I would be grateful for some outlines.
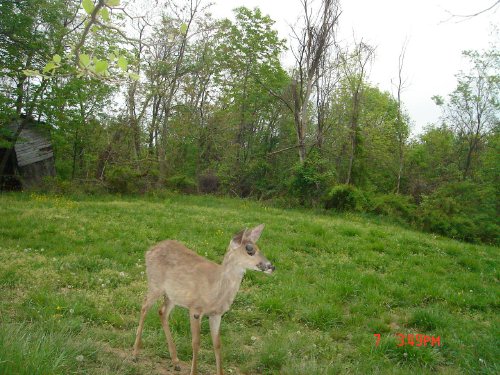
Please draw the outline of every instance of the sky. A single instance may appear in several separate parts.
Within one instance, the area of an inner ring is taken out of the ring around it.
[[[339,22],[338,35],[341,41],[348,42],[360,39],[375,47],[375,60],[371,68],[369,80],[383,90],[395,93],[394,83],[397,76],[399,55],[403,45],[407,39],[407,48],[403,76],[406,82],[406,87],[402,94],[402,99],[412,121],[412,133],[419,134],[427,124],[439,123],[440,110],[430,98],[434,95],[448,96],[456,86],[455,74],[467,68],[466,60],[462,58],[462,51],[470,49],[478,50],[487,49],[494,40],[492,33],[495,25],[500,25],[500,4],[488,12],[473,18],[452,18],[450,14],[463,15],[473,14],[491,6],[496,0],[368,0],[340,0],[342,12]],[[276,21],[275,26],[281,37],[290,40],[290,26],[295,24],[301,13],[300,0],[215,0],[210,12],[216,17],[231,17],[233,9],[240,6],[251,8],[258,7]],[[294,61],[289,53],[282,58],[285,66],[291,67]]]

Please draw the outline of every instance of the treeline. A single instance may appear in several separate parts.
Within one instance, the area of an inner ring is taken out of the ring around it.
[[[237,8],[234,21],[214,19],[200,1],[160,3],[154,10],[117,8],[118,0],[87,2],[71,0],[23,0],[0,3],[0,147],[12,147],[13,139],[6,126],[24,114],[50,125],[56,160],[57,179],[47,182],[45,188],[65,190],[75,186],[88,192],[141,193],[167,188],[188,193],[213,193],[268,200],[287,206],[303,205],[382,214],[417,227],[464,240],[498,243],[499,129],[499,50],[466,52],[471,70],[457,74],[457,87],[447,98],[435,97],[436,104],[443,107],[442,123],[428,126],[419,136],[410,137],[410,119],[403,106],[404,89],[401,79],[404,59],[400,59],[399,83],[394,96],[369,83],[368,70],[374,59],[374,49],[362,41],[340,46],[335,37],[340,12],[337,1],[325,0],[317,10],[307,13],[293,30],[292,51],[296,64],[291,68],[284,67],[281,60],[288,44],[273,28],[273,21],[258,9]]]

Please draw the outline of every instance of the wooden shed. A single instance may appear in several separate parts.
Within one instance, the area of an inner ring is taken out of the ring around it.
[[[15,135],[24,120],[24,124],[13,149],[0,149],[0,163],[6,153],[10,153],[8,160],[3,172],[2,181],[2,189],[10,189],[20,187],[28,187],[37,184],[46,176],[55,176],[54,154],[50,138],[50,129],[43,123],[28,119],[20,119],[11,123],[7,128],[13,136]]]

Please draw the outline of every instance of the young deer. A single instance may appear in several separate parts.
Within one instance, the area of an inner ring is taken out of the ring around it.
[[[148,282],[148,290],[142,308],[134,346],[134,357],[138,354],[145,316],[152,305],[159,297],[164,296],[164,302],[159,311],[161,321],[167,340],[170,355],[176,370],[180,370],[176,349],[170,330],[168,320],[169,314],[176,305],[189,309],[191,327],[193,355],[191,369],[191,375],[195,375],[197,371],[197,358],[200,341],[201,318],[206,314],[209,318],[209,322],[216,360],[217,375],[222,375],[220,328],[221,317],[230,307],[238,291],[244,274],[247,269],[261,271],[270,274],[276,269],[260,251],[256,244],[264,228],[262,224],[250,230],[243,230],[234,236],[230,242],[227,252],[221,265],[212,262],[198,255],[178,242],[170,240],[163,241],[151,248],[146,254],[146,267]]]

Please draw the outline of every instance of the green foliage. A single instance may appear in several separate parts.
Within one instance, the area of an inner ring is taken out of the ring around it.
[[[423,229],[466,241],[481,241],[498,244],[500,240],[500,227],[498,219],[496,191],[491,187],[480,185],[466,181],[442,186],[429,196],[425,197],[417,212],[420,223]]]
[[[90,15],[93,11],[95,7],[93,1],[91,0],[83,0],[82,2],[82,6],[86,12],[86,13]]]
[[[292,190],[295,196],[298,197],[302,204],[309,205],[318,202],[324,194],[332,179],[332,174],[326,167],[325,161],[316,153],[311,153],[303,164],[297,163],[294,168],[291,183]]]
[[[485,138],[484,143],[484,151],[481,153],[479,163],[480,167],[477,173],[478,180],[485,184],[488,184],[496,188],[497,194],[500,194],[500,127],[499,127]]]
[[[461,202],[471,194],[449,187],[467,179],[485,190],[499,192],[498,83],[499,54],[496,50],[464,53],[471,63],[471,71],[457,74],[457,88],[445,100],[437,96],[433,99],[445,109],[443,125],[430,127],[408,143],[410,120],[394,96],[368,83],[354,63],[352,54],[325,71],[315,90],[325,90],[325,102],[308,103],[303,137],[307,145],[307,158],[303,164],[297,164],[297,143],[290,78],[280,60],[287,43],[279,37],[271,18],[258,9],[236,8],[234,20],[218,20],[203,12],[189,22],[188,7],[181,7],[176,11],[166,8],[153,24],[146,23],[140,35],[151,37],[149,42],[138,44],[117,34],[115,19],[127,30],[130,20],[123,18],[119,0],[25,0],[2,2],[0,19],[0,147],[11,146],[6,125],[26,113],[44,120],[50,128],[58,178],[42,184],[42,188],[59,194],[71,194],[80,190],[91,193],[106,191],[127,194],[143,193],[163,187],[182,192],[221,193],[270,201],[288,207],[324,205],[331,209],[369,212],[460,239],[495,242],[492,234],[497,228],[491,204],[480,203],[475,213]],[[126,100],[115,100],[118,91],[125,93]],[[475,133],[475,118],[484,121]],[[396,190],[414,199],[391,195]],[[120,77],[132,78],[123,88]],[[357,230],[346,230],[347,235],[358,236]],[[348,181],[348,170],[350,187],[337,185]],[[90,13],[98,17],[90,21]]]
[[[99,195],[101,196],[110,193],[106,185],[99,181],[88,180],[86,181],[72,181],[60,178],[61,177],[52,177],[46,176],[39,185],[34,186],[29,189],[29,191],[41,193],[47,193],[59,196],[67,196],[65,195],[78,196],[82,195],[89,196]]]
[[[447,124],[456,132],[459,143],[457,158],[463,179],[473,176],[481,147],[483,137],[491,132],[498,126],[500,119],[500,54],[496,48],[482,52],[474,51],[464,51],[463,56],[469,60],[471,68],[468,72],[459,72],[456,76],[458,81],[456,89],[449,95],[449,99],[444,108],[443,117]]]
[[[360,134],[358,138],[358,162],[353,171],[353,178],[356,186],[365,189],[373,189],[379,192],[390,192],[395,190],[399,163],[399,139],[404,145],[409,134],[409,118],[403,113],[402,118],[398,124],[398,105],[396,100],[390,93],[381,91],[378,87],[366,86],[363,92],[363,98],[360,122]]]
[[[176,175],[168,178],[165,182],[166,187],[175,191],[181,192],[189,194],[197,193],[197,185],[194,179],[186,175],[180,174],[181,175]]]
[[[125,166],[113,166],[107,171],[106,178],[106,184],[110,192],[115,193],[119,193],[123,194],[130,193],[135,193],[140,190],[140,186],[138,177],[136,172],[129,167]]]
[[[324,207],[327,209],[333,209],[337,211],[361,211],[367,207],[368,203],[367,197],[365,195],[362,191],[351,185],[337,185],[332,188],[326,195],[323,199],[324,203]]]
[[[410,147],[407,154],[407,163],[408,177],[410,181],[408,191],[418,203],[422,195],[427,195],[434,191],[437,187],[450,182],[457,182],[460,178],[460,171],[457,158],[456,149],[457,142],[456,137],[452,130],[444,126],[440,127],[429,127]]]
[[[271,163],[264,158],[256,158],[249,161],[241,173],[240,191],[246,191],[247,195],[259,197],[266,197],[274,195],[279,187],[279,183],[273,175],[273,169]]]
[[[417,206],[414,204],[409,196],[394,194],[386,194],[384,195],[376,195],[371,200],[371,204],[370,211],[380,215],[382,215],[393,218],[402,222],[408,223],[412,223],[415,221],[415,217]]]

